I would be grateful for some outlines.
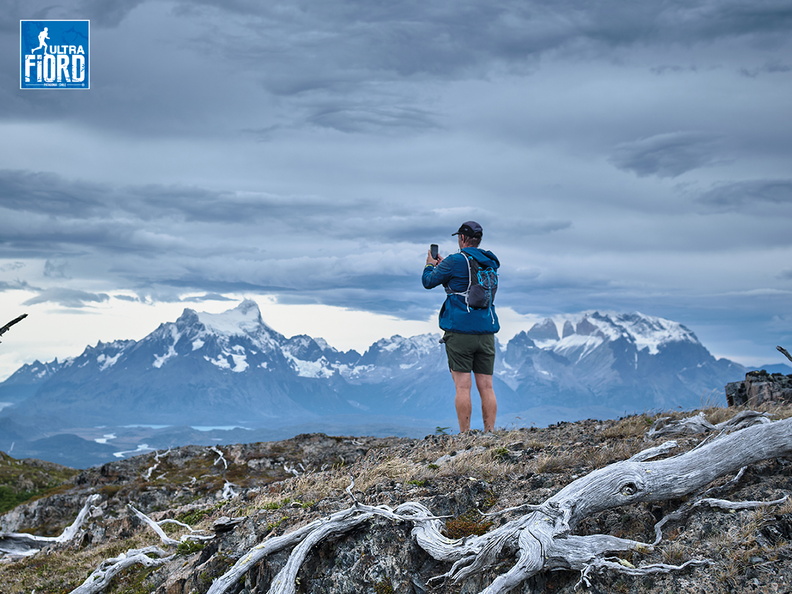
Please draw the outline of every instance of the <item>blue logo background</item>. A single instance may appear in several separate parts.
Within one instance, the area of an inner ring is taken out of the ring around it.
[[[90,89],[89,38],[89,20],[20,20],[20,89]]]

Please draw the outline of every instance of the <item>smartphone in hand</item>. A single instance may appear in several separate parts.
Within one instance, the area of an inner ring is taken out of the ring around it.
[[[432,258],[436,260],[438,257],[439,253],[438,248],[438,244],[431,244],[430,247],[430,253]]]

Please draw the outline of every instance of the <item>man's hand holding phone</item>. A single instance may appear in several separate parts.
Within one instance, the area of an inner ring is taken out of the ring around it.
[[[438,248],[438,244],[431,244],[428,253],[427,257],[426,264],[436,266],[441,262],[443,258],[439,255]]]

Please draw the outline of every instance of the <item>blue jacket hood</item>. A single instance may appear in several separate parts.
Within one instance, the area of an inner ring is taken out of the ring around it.
[[[461,250],[475,259],[482,265],[498,269],[500,265],[498,258],[490,251],[474,247],[466,247]]]

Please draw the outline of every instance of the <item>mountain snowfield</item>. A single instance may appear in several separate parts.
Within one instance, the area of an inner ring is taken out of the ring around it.
[[[164,323],[143,339],[99,343],[73,358],[25,365],[0,385],[0,401],[14,403],[0,412],[0,426],[35,427],[39,435],[49,435],[75,427],[113,427],[150,424],[180,426],[298,427],[303,430],[377,434],[421,431],[438,426],[454,427],[453,390],[439,333],[407,337],[395,336],[377,341],[363,353],[338,351],[321,339],[303,335],[287,338],[264,323],[256,302],[249,300],[222,314],[200,313],[187,308],[176,321]],[[549,317],[499,346],[495,378],[500,426],[537,425],[589,417],[603,418],[650,410],[693,409],[705,404],[722,404],[724,384],[744,378],[745,368],[725,359],[716,360],[689,330],[677,322],[641,314],[593,311]]]
[[[646,351],[652,355],[658,354],[662,346],[676,342],[699,342],[692,332],[680,324],[666,319],[648,316],[638,313],[626,314],[590,311],[573,315],[561,315],[548,318],[530,330],[529,335],[533,337],[537,347],[560,353],[576,351],[581,358],[607,341],[613,342],[623,339],[634,342],[637,351]]]

